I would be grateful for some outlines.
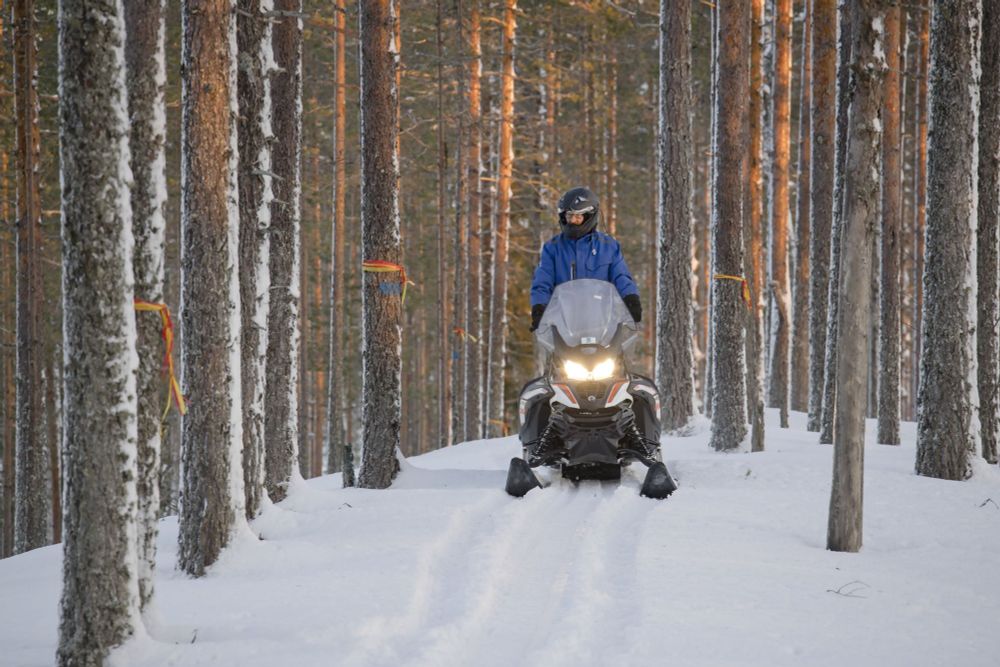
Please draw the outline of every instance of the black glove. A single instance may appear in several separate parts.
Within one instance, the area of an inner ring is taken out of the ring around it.
[[[641,322],[642,316],[642,308],[638,294],[631,294],[624,297],[624,301],[634,321],[637,323]]]
[[[530,331],[534,332],[538,327],[546,308],[546,304],[537,304],[532,307],[531,316],[531,324]]]

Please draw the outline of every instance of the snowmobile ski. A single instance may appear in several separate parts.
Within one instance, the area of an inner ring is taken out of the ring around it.
[[[510,461],[505,489],[508,494],[515,497],[522,497],[534,488],[541,488],[541,485],[528,463],[523,459],[515,457]]]
[[[643,496],[655,499],[663,499],[667,497],[677,489],[676,483],[670,475],[664,463],[658,462],[649,467],[640,494]]]

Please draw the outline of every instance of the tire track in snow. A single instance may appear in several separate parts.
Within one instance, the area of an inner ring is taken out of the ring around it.
[[[520,662],[528,645],[550,643],[552,637],[539,633],[552,626],[550,622],[570,586],[575,584],[575,573],[566,566],[590,529],[590,517],[611,499],[615,487],[588,485],[578,490],[563,481],[555,487],[517,501],[500,518],[495,529],[483,535],[473,554],[485,553],[482,571],[470,570],[462,595],[468,600],[452,619],[428,631],[429,644],[412,663],[416,665],[507,664]]]
[[[573,585],[561,599],[555,614],[562,617],[549,623],[549,627],[558,628],[558,634],[545,644],[537,647],[525,656],[524,664],[548,667],[563,665],[598,664],[615,664],[620,656],[621,642],[626,630],[639,619],[635,602],[640,596],[640,582],[636,573],[637,551],[646,516],[657,506],[654,501],[640,497],[633,484],[625,483],[614,488],[612,493],[588,519],[584,538],[571,562]],[[609,655],[601,655],[610,649]]]
[[[410,600],[402,614],[377,616],[365,620],[354,634],[360,639],[354,649],[343,662],[347,665],[399,664],[403,659],[393,646],[406,647],[414,635],[420,633],[436,599],[443,595],[440,589],[447,586],[448,572],[441,573],[453,562],[461,560],[464,549],[469,540],[468,534],[479,524],[483,515],[487,515],[504,500],[491,493],[475,504],[453,513],[446,526],[435,539],[420,550],[413,576],[413,588]]]

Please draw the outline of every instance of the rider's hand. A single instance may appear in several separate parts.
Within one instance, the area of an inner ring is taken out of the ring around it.
[[[538,327],[546,308],[546,304],[537,304],[532,307],[531,316],[531,322],[530,331],[534,332]]]
[[[624,296],[624,301],[634,321],[637,323],[641,322],[642,316],[642,309],[640,299],[638,294],[631,294],[625,297]]]

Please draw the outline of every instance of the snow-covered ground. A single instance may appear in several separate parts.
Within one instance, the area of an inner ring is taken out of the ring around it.
[[[664,440],[665,459],[682,488],[666,502],[639,497],[639,476],[614,484],[560,482],[515,501],[502,491],[507,463],[518,451],[515,438],[469,443],[410,460],[391,491],[341,489],[339,475],[308,481],[251,525],[261,539],[242,535],[204,579],[192,580],[175,571],[177,520],[162,521],[154,613],[147,621],[149,636],[138,637],[114,654],[115,665],[241,666],[308,665],[767,665],[904,665],[1000,665],[995,638],[1000,605],[1000,471],[983,465],[970,483],[947,482],[914,476],[914,425],[905,423],[903,447],[867,446],[864,547],[860,554],[831,553],[824,548],[833,450],[804,431],[804,416],[792,413],[792,430],[777,429],[776,415],[769,413],[766,453],[716,454],[707,448],[708,433]],[[0,665],[52,665],[56,645],[61,549],[58,545],[0,562]]]

